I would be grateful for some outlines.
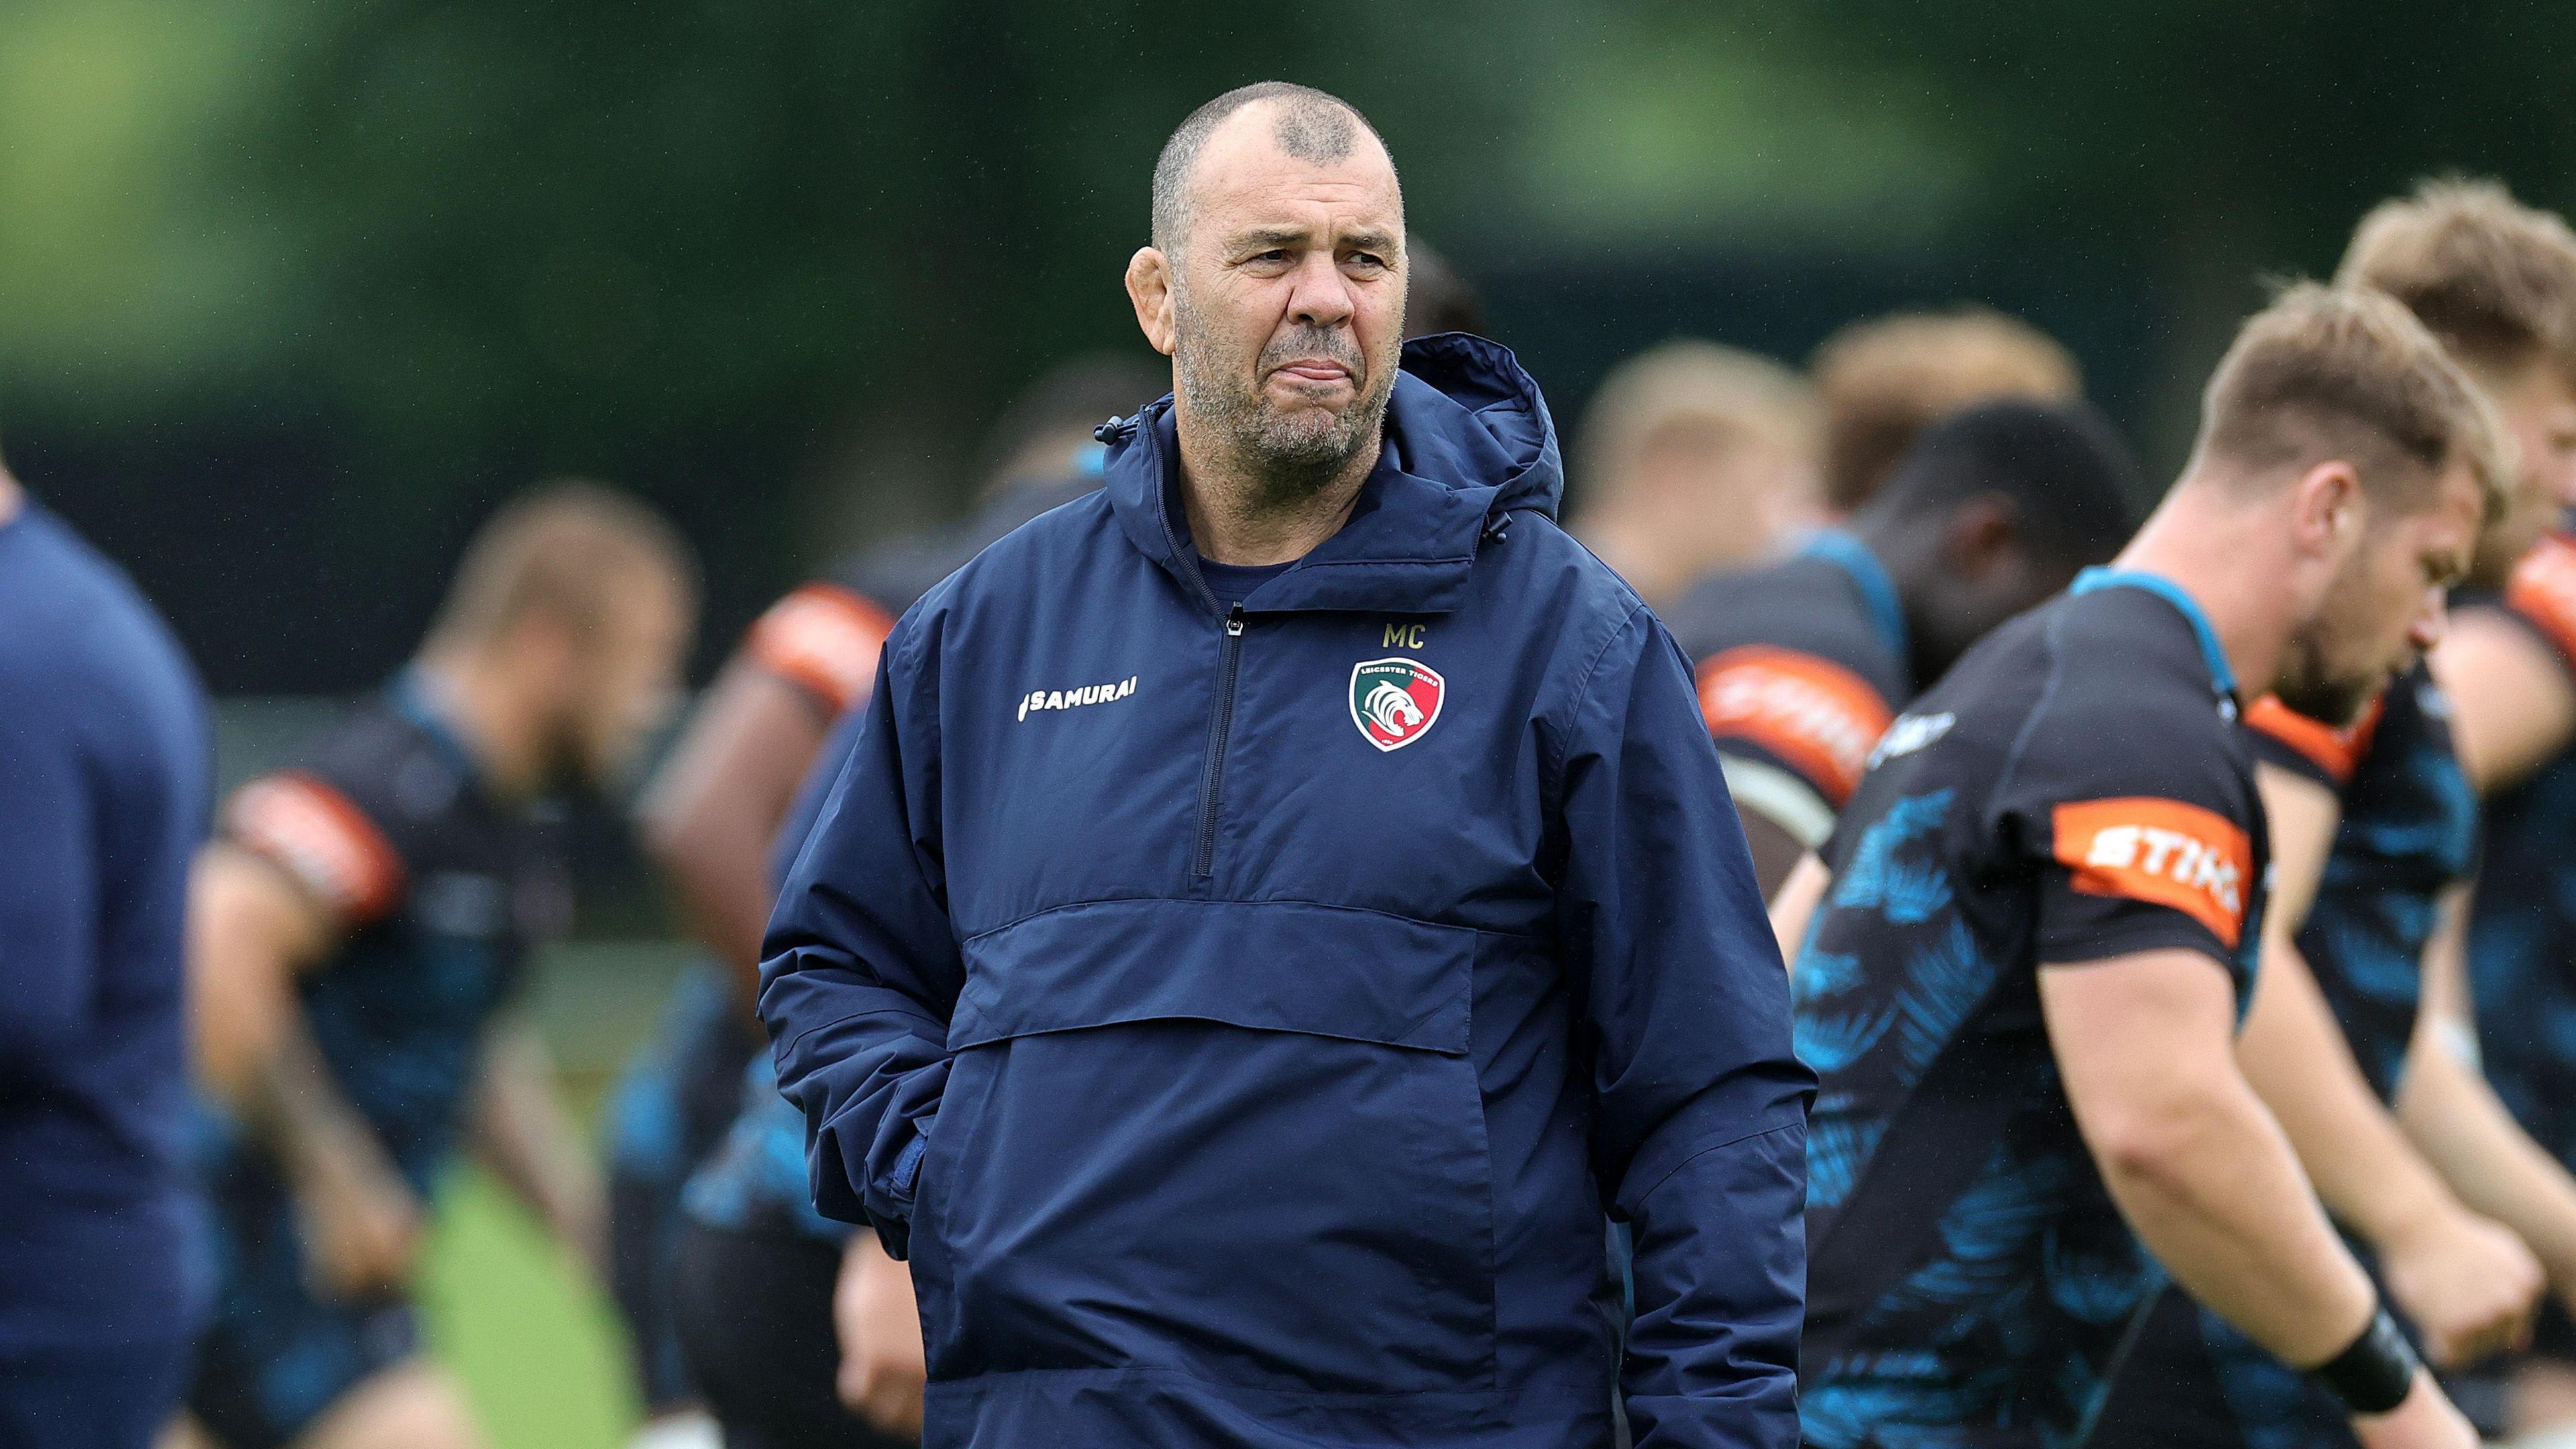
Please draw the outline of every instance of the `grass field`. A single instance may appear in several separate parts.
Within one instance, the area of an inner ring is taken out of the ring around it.
[[[622,1324],[604,1290],[486,1175],[470,1167],[459,1172],[444,1190],[420,1290],[434,1353],[463,1377],[497,1449],[615,1449],[634,1426],[637,1408],[626,1360]],[[529,1007],[562,1069],[567,1100],[585,1121],[596,1123],[609,1080],[647,1032],[672,981],[689,958],[686,950],[663,942],[566,943],[550,950],[533,982]]]
[[[462,1375],[497,1449],[615,1449],[636,1420],[618,1317],[603,1291],[483,1174],[468,1170],[447,1191],[426,1266],[421,1292],[433,1347],[439,1358]]]

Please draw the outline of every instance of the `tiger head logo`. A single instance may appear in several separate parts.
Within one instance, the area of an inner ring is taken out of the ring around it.
[[[1445,682],[1437,672],[1413,659],[1387,658],[1355,665],[1348,692],[1351,716],[1363,737],[1382,752],[1391,752],[1421,738],[1438,719],[1445,697]]]
[[[1400,736],[1423,721],[1423,713],[1410,694],[1389,681],[1380,681],[1373,686],[1363,708],[1368,718],[1380,733],[1390,736]]]

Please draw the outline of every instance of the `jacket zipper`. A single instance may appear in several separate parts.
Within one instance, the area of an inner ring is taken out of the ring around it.
[[[1193,858],[1193,879],[1204,880],[1213,876],[1213,857],[1221,803],[1224,767],[1233,716],[1242,639],[1245,631],[1245,611],[1239,602],[1231,606],[1224,620],[1225,635],[1207,761],[1204,773],[1200,826]]]

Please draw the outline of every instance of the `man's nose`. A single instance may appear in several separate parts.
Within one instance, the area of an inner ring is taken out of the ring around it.
[[[1348,321],[1355,309],[1349,282],[1340,272],[1336,259],[1328,252],[1318,250],[1308,255],[1298,269],[1290,305],[1291,319],[1299,323],[1324,328],[1336,327]]]

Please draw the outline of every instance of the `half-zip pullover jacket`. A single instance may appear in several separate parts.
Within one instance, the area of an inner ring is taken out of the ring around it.
[[[1408,345],[1377,463],[1342,530],[1230,609],[1216,606],[1187,539],[1169,398],[1110,428],[1106,486],[1013,532],[925,597],[898,622],[851,754],[787,881],[766,943],[762,1000],[784,1091],[806,1114],[816,1204],[910,1254],[928,1342],[930,1446],[1607,1446],[1615,1383],[1639,1447],[1795,1444],[1794,1374],[1803,1298],[1804,1109],[1813,1081],[1790,1050],[1787,985],[1684,658],[1638,597],[1555,526],[1560,452],[1539,391],[1504,349],[1454,334]],[[1634,1323],[1604,1260],[1604,1212],[1633,1225]]]

